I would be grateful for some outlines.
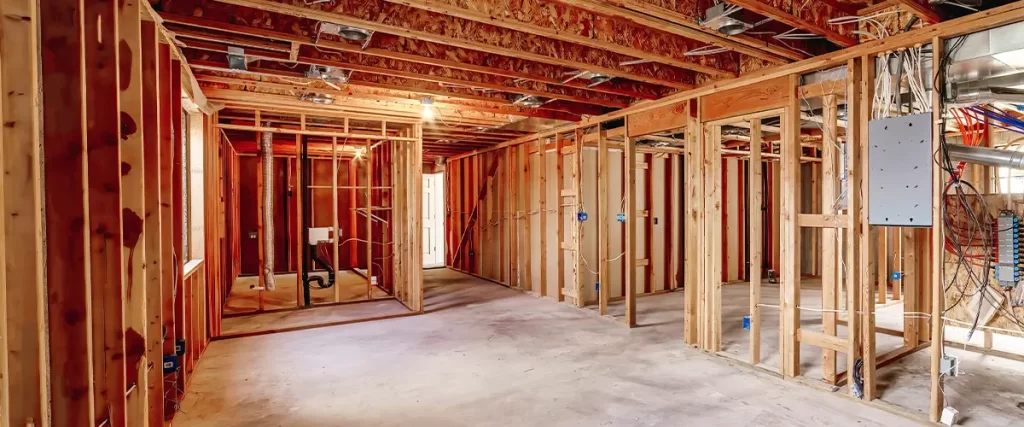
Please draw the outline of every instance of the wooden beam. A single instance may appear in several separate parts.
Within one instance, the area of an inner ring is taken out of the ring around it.
[[[585,8],[572,7],[572,3],[555,5],[538,0],[526,0],[516,5],[517,10],[529,10],[533,13],[514,13],[506,3],[494,0],[486,0],[471,2],[460,2],[452,0],[387,0],[394,3],[411,6],[419,9],[497,26],[510,30],[603,50],[707,74],[713,77],[732,77],[738,74],[735,54],[722,54],[706,56],[702,58],[682,55],[688,51],[705,45],[704,43],[656,27],[646,26],[618,16],[604,13],[596,14]],[[635,42],[628,38],[629,34],[643,34],[649,41],[642,50],[634,46]]]
[[[858,43],[857,39],[851,35],[855,28],[851,26],[834,25],[827,23],[830,19],[848,16],[848,14],[825,2],[816,2],[805,5],[797,5],[793,3],[784,3],[780,4],[767,0],[734,0],[729,3],[773,19],[798,29],[822,36],[826,39],[842,47],[852,47]]]
[[[126,421],[127,425],[144,424],[148,421],[148,388],[147,327],[147,295],[148,287],[146,247],[146,187],[145,182],[143,88],[142,59],[143,51],[142,39],[141,8],[137,0],[118,2],[119,63],[121,167],[121,204],[125,293],[124,334],[126,387],[133,391],[127,395]],[[156,46],[148,46],[155,52]]]
[[[563,2],[594,13],[627,20],[635,24],[683,37],[699,42],[723,47],[741,54],[777,64],[804,59],[805,55],[788,48],[766,44],[764,41],[749,35],[726,36],[715,30],[703,27],[699,23],[700,16],[686,16],[676,11],[668,9],[662,6],[688,7],[674,2],[670,5],[640,0],[615,0],[614,2],[602,0],[567,0]]]
[[[327,8],[315,8],[308,6],[301,0],[289,0],[282,2],[267,0],[218,0],[224,3],[253,8],[315,20],[353,26],[388,33],[469,49],[492,52],[496,54],[583,70],[588,70],[611,76],[682,89],[692,87],[694,80],[692,73],[680,69],[649,64],[634,66],[621,64],[635,58],[583,45],[548,38],[500,27],[500,23],[475,23],[462,17],[416,9],[410,6],[388,3],[381,0],[339,0]]]
[[[92,359],[92,316],[89,268],[90,263],[87,192],[85,99],[84,95],[83,8],[81,3],[69,4],[61,0],[40,0],[39,5],[42,90],[42,139],[45,182],[73,190],[68,193],[53,191],[42,191],[45,202],[45,271],[47,283],[49,370],[50,425],[93,425],[96,421]]]
[[[0,265],[5,265],[0,277],[0,332],[0,377],[0,424],[6,421],[19,426],[33,422],[43,425],[50,425],[46,351],[47,339],[47,300],[44,267],[42,168],[44,152],[40,148],[40,115],[43,111],[40,96],[40,42],[38,33],[40,24],[39,2],[28,0],[13,0],[0,3],[0,14],[4,20],[0,28],[0,50],[5,58],[0,61],[0,146],[0,166],[4,174],[0,178],[0,213],[3,217],[0,227]],[[53,106],[49,116],[53,118],[59,106]],[[82,242],[72,236],[64,236],[67,240]],[[63,126],[76,127],[65,121]]]
[[[948,38],[1016,22],[1024,18],[1024,5],[1016,2],[924,28],[916,29],[903,34],[899,37],[862,43],[855,47],[834,52],[794,63],[776,67],[709,85],[701,86],[691,90],[681,91],[655,101],[639,102],[630,107],[537,133],[514,139],[487,149],[470,151],[453,157],[455,159],[508,146],[522,144],[539,136],[550,135],[561,132],[570,132],[579,126],[589,126],[597,122],[612,120],[647,111],[685,100],[692,100],[710,94],[766,81],[794,74],[800,74],[838,65],[866,54],[875,54],[898,48],[927,43],[936,35]]]
[[[83,38],[84,95],[87,150],[87,188],[89,212],[88,216],[90,261],[91,301],[93,317],[93,362],[95,406],[96,419],[113,427],[126,426],[126,385],[124,326],[124,272],[121,197],[120,110],[118,76],[113,65],[118,63],[118,24],[115,2],[111,0],[98,0],[88,4],[83,11],[83,33],[97,36]]]
[[[412,63],[393,59],[346,52],[325,50],[312,46],[301,49],[293,64],[288,59],[267,52],[247,51],[247,57],[261,61],[253,71],[268,74],[280,74],[308,68],[299,65],[315,65],[337,67],[360,72],[413,80],[420,80],[437,84],[498,91],[510,94],[524,94],[594,105],[613,107],[626,107],[630,98],[608,94],[597,93],[583,89],[539,82],[522,83],[511,78],[426,64]],[[230,70],[223,55],[231,45],[223,44],[202,43],[186,40],[184,52],[193,65],[215,66],[221,70]],[[351,80],[349,84],[373,83],[377,79],[367,79],[360,76]],[[580,106],[582,112],[592,115],[603,110]]]
[[[734,36],[724,36],[715,30],[700,26],[700,21],[703,17],[703,11],[692,7],[690,3],[680,2],[665,3],[642,0],[570,0],[574,4],[608,4],[622,7],[602,8],[603,14],[621,15],[647,27],[659,28],[694,40],[728,48],[739,53],[778,63],[787,59],[798,60],[806,58],[807,54],[798,51],[779,43],[768,43],[754,36],[742,34]]]
[[[255,47],[283,52],[286,44],[315,45],[323,49],[344,51],[501,76],[524,81],[516,82],[515,87],[529,87],[535,82],[579,88],[592,92],[626,96],[643,99],[657,99],[665,92],[657,86],[628,80],[615,80],[593,87],[588,87],[590,81],[579,79],[566,82],[565,67],[515,57],[495,55],[487,50],[472,50],[424,40],[379,32],[374,34],[373,43],[365,48],[359,44],[322,39],[313,41],[308,34],[317,25],[317,21],[255,9],[206,3],[202,17],[193,17],[194,9],[176,2],[167,5],[160,15],[169,29],[179,34],[187,34],[192,38],[247,46],[256,43]],[[268,45],[264,42],[266,38],[281,41]]]

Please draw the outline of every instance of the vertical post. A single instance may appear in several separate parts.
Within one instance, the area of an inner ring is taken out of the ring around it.
[[[833,94],[823,96],[823,126],[822,161],[821,198],[820,213],[827,215],[837,214],[835,203],[838,192],[838,160],[841,156],[838,149],[838,98]],[[828,336],[837,336],[837,316],[835,311],[838,307],[838,281],[841,276],[837,274],[838,260],[841,253],[838,246],[838,229],[830,227],[821,228],[821,245],[822,249],[821,262],[823,332]],[[832,385],[837,382],[836,351],[824,347],[822,351],[824,379]]]
[[[339,264],[339,238],[340,234],[339,232],[338,189],[339,161],[337,151],[338,150],[337,141],[337,136],[332,137],[332,151],[331,155],[332,175],[331,187],[332,201],[332,237],[331,235],[332,262],[331,266],[335,271],[337,281],[337,272]],[[341,303],[340,284],[336,283],[334,287],[335,289],[335,301]]]
[[[865,104],[864,97],[871,98],[874,89],[863,77],[862,58],[850,59],[847,63],[848,76],[847,85],[848,130],[847,147],[847,213],[848,221],[846,245],[847,266],[846,291],[847,332],[846,369],[848,381],[853,378],[848,374],[854,372],[856,363],[859,357],[860,337],[859,295],[861,286],[868,276],[865,255],[867,232],[862,225],[862,220],[865,216],[862,202],[865,185],[862,167],[861,156],[866,127],[865,123],[870,116],[870,104]],[[851,395],[855,395],[853,387],[848,387]]]
[[[575,132],[573,163],[572,173],[573,189],[574,194],[570,221],[573,225],[573,242],[572,246],[574,263],[573,270],[573,278],[574,294],[576,299],[575,303],[577,307],[584,307],[586,303],[583,276],[584,269],[583,260],[582,225],[578,220],[578,214],[582,198],[582,172],[581,167],[583,156],[585,132],[578,127]],[[600,133],[600,125],[597,128]]]
[[[122,171],[121,182],[123,189],[121,197],[123,222],[122,226],[125,291],[125,340],[126,383],[129,388],[136,386],[126,398],[126,424],[143,424],[147,419],[147,399],[148,395],[147,366],[145,346],[147,329],[146,304],[147,299],[145,227],[145,182],[143,132],[142,64],[141,11],[138,1],[118,2],[118,28],[120,39],[119,70],[121,136],[122,145],[121,149],[122,165],[128,165],[126,173]]]
[[[6,304],[0,299],[0,323],[6,322],[6,330],[0,328],[1,339],[6,346],[0,362],[7,356],[6,370],[0,373],[9,391],[0,402],[0,418],[8,417],[12,425],[26,425],[30,419],[39,425],[49,425],[49,414],[45,407],[50,398],[46,378],[47,302],[43,256],[43,217],[42,168],[44,152],[40,151],[40,114],[45,107],[40,98],[39,9],[35,0],[8,0],[0,3],[0,16],[4,17],[0,32],[0,50],[4,56],[15,60],[0,60],[0,124],[0,167],[3,171],[0,181],[0,202],[3,218],[0,224],[0,256],[7,277],[0,277],[0,288],[6,287]],[[82,243],[72,235],[66,235],[61,245]],[[66,106],[58,103],[49,112],[51,118]],[[82,285],[81,281],[48,285],[78,287]],[[71,189],[77,183],[61,181]],[[67,66],[78,66],[69,57]],[[78,128],[65,121],[62,126]],[[74,104],[69,110],[75,112],[79,106]],[[72,196],[66,203],[77,204]],[[78,101],[72,97],[64,102]],[[50,260],[63,264],[65,260]]]
[[[609,233],[608,192],[609,178],[607,134],[607,130],[601,129],[598,134],[597,162],[598,166],[597,176],[598,180],[598,192],[597,203],[598,207],[596,224],[598,229],[598,245],[600,265],[599,270],[599,311],[601,315],[607,315],[610,293],[609,260],[609,252],[610,244]]]
[[[801,158],[800,131],[801,123],[799,97],[797,91],[800,84],[800,75],[790,75],[789,96],[790,101],[783,124],[780,153],[781,159],[780,163],[782,176],[782,207],[781,245],[782,265],[781,283],[783,293],[781,302],[782,316],[782,371],[784,376],[792,377],[799,376],[800,350],[796,337],[800,319],[799,305],[800,301],[800,235],[797,220],[799,212],[800,156]]]
[[[372,140],[367,139],[365,145],[365,157],[364,162],[366,171],[365,182],[365,202],[366,216],[365,233],[366,244],[365,253],[367,269],[366,286],[366,299],[372,298],[372,281],[374,276],[373,269],[373,252],[372,247],[373,243],[372,226],[373,209],[372,202],[372,162],[373,158],[372,153]]]
[[[654,222],[655,214],[653,191],[653,181],[654,155],[647,153],[642,156],[646,167],[643,172],[644,176],[644,186],[643,188],[645,208],[648,214],[644,218],[644,251],[647,262],[644,268],[645,277],[644,288],[644,293],[649,293],[654,291],[654,284],[655,272],[654,265],[655,261],[653,247]]]
[[[944,194],[943,185],[946,178],[942,169],[933,165],[932,225],[931,236],[931,284],[932,290],[931,303],[931,336],[932,344],[930,352],[931,359],[930,364],[931,379],[930,400],[930,420],[938,423],[943,407],[943,378],[940,371],[940,364],[943,353],[944,331],[944,321],[942,317],[944,309],[944,293],[943,248],[942,206]],[[932,108],[933,130],[932,151],[942,154],[942,139],[943,125],[940,94],[938,90],[932,90]],[[936,36],[932,41],[933,64],[942,64],[940,59],[945,53],[942,39]],[[946,84],[940,80],[944,71],[935,65],[932,77],[935,84]]]
[[[511,195],[509,210],[510,219],[509,224],[509,253],[510,251],[508,268],[509,280],[508,285],[511,287],[517,287],[521,286],[519,275],[521,272],[519,266],[519,222],[521,217],[519,199],[519,187],[520,181],[517,177],[520,175],[514,172],[518,170],[518,154],[519,150],[517,146],[510,146],[505,148],[507,152],[508,188]]]
[[[760,335],[761,317],[760,308],[761,286],[762,240],[763,232],[761,228],[762,222],[762,212],[761,208],[763,195],[761,153],[762,139],[761,118],[751,120],[750,127],[749,193],[749,218],[750,236],[749,240],[750,270],[749,280],[750,284],[749,310],[750,314],[750,364],[755,365],[759,364],[761,359],[760,344]]]
[[[704,309],[706,326],[705,350],[714,352],[721,351],[721,286],[723,279],[723,264],[722,249],[723,245],[722,208],[722,171],[723,163],[721,153],[721,126],[707,126],[702,129],[705,133],[705,192],[704,196],[705,218],[705,246]]]
[[[636,146],[628,135],[628,121],[625,127],[624,138],[625,206],[626,228],[624,237],[625,245],[625,302],[625,322],[629,328],[636,326],[636,286],[637,274],[636,243],[637,211],[636,188],[635,190],[637,160]]]
[[[262,173],[266,159],[262,152],[264,148],[260,148],[257,155],[256,194],[260,195],[257,201],[257,253],[259,270],[257,282],[258,298],[258,310],[263,311],[265,307],[264,296],[264,291],[266,282],[263,267],[265,265],[264,228],[265,208],[263,195],[265,190],[264,174]],[[259,124],[259,115],[257,111],[257,118],[256,123]],[[262,140],[262,133],[257,137]]]
[[[85,168],[86,134],[82,40],[83,32],[81,3],[69,4],[62,0],[40,0],[39,5],[42,90],[42,139],[45,182],[73,190],[66,193],[52,190],[42,192],[45,202],[45,270],[47,286],[49,367],[51,425],[64,426],[95,424],[92,320],[91,291],[88,265],[90,261],[88,219],[87,181]]]
[[[864,383],[864,400],[871,401],[875,397],[875,374],[876,362],[874,309],[875,305],[875,286],[871,281],[872,266],[868,261],[875,255],[870,252],[870,235],[863,232],[868,227],[868,209],[863,203],[870,185],[869,181],[870,159],[864,154],[868,143],[868,130],[874,84],[875,60],[873,56],[864,56],[861,63],[861,71],[862,87],[860,95],[861,107],[861,117],[859,125],[860,137],[858,144],[860,151],[860,172],[858,177],[861,182],[859,194],[861,198],[860,211],[861,228],[857,230],[861,232],[860,264],[863,269],[861,273],[860,304],[856,313],[860,313],[861,357],[863,361],[862,376]],[[885,277],[880,275],[877,280],[884,283]]]
[[[524,194],[524,216],[525,220],[523,252],[524,262],[524,270],[522,274],[526,282],[525,290],[533,290],[532,269],[532,254],[531,245],[532,235],[531,230],[532,216],[530,211],[532,207],[531,192],[532,185],[531,178],[529,143],[522,144],[522,155]]]
[[[564,138],[562,133],[556,135],[555,145],[556,173],[556,210],[556,252],[557,256],[556,296],[556,300],[560,302],[564,301],[564,273],[565,269],[564,262],[565,257],[561,246],[564,238],[564,226],[565,220],[562,194],[564,182],[563,170],[564,164],[564,157],[562,153],[562,148],[564,145]]]
[[[685,164],[686,172],[686,187],[684,233],[684,342],[693,346],[700,346],[700,316],[701,310],[699,290],[702,286],[701,266],[703,265],[700,242],[704,235],[702,226],[703,210],[702,168],[703,162],[703,137],[699,123],[697,100],[690,100],[686,106],[686,128],[685,132],[686,144]]]
[[[539,186],[538,197],[539,197],[540,251],[540,285],[539,294],[542,298],[547,295],[547,260],[548,256],[547,245],[547,199],[548,194],[546,170],[546,164],[547,138],[538,138],[537,142],[538,148],[539,168],[538,166],[539,178],[538,182]]]
[[[118,62],[118,21],[116,17],[116,3],[112,0],[97,0],[86,3],[82,12],[83,34],[90,35],[83,38],[84,95],[87,150],[87,187],[89,240],[91,253],[90,264],[91,295],[93,314],[93,349],[95,409],[97,420],[107,420],[110,427],[126,426],[126,372],[124,368],[124,263],[122,250],[121,171],[119,77],[115,67]]]
[[[303,254],[303,247],[307,243],[304,238],[304,228],[303,199],[305,196],[305,185],[303,180],[302,135],[296,134],[294,148],[295,152],[295,160],[293,188],[293,199],[295,203],[295,213],[296,217],[294,234],[295,238],[294,254],[296,271],[296,305],[300,307],[304,305],[303,285],[303,280],[305,269]],[[300,118],[302,128],[305,129],[305,116],[303,113]],[[335,269],[337,270],[339,266],[336,260]]]

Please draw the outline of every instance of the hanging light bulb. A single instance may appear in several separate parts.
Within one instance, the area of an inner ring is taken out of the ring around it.
[[[433,103],[431,98],[422,98],[421,103],[424,107],[422,117],[425,121],[429,121],[433,120],[434,116],[432,109]]]

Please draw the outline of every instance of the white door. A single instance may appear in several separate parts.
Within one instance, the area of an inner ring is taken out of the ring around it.
[[[424,174],[423,220],[424,228],[423,232],[424,268],[444,267],[444,213],[443,172],[431,174]]]

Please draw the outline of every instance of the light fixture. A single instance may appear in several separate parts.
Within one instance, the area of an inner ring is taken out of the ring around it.
[[[434,114],[432,110],[433,102],[431,98],[422,98],[421,103],[424,107],[422,115],[422,118],[427,121],[430,121],[434,119]]]
[[[344,25],[328,22],[320,22],[320,32],[323,32],[337,35],[345,39],[353,41],[362,42],[370,38],[373,32],[370,30]]]
[[[356,148],[354,152],[354,159],[357,160],[361,159],[363,156],[363,149],[361,148]]]
[[[740,7],[732,5],[722,2],[706,10],[705,19],[699,23],[701,26],[712,29],[727,35],[737,35],[744,32],[754,26],[731,16],[733,14],[742,10]]]

